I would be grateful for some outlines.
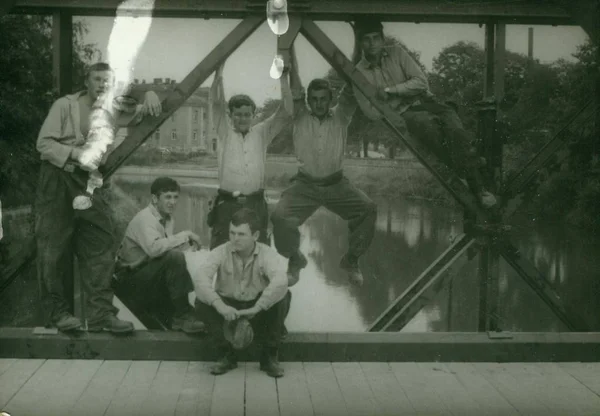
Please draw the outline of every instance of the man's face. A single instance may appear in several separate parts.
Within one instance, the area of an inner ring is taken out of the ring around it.
[[[108,90],[111,85],[113,81],[113,73],[109,70],[104,71],[91,71],[88,76],[85,82],[86,87],[90,96],[94,101],[103,93]]]
[[[367,57],[379,57],[383,49],[384,41],[380,32],[376,32],[364,34],[361,38],[361,48]]]
[[[254,116],[254,110],[252,106],[248,105],[243,105],[232,110],[231,115],[232,122],[235,129],[236,130],[242,133],[247,133],[251,125],[252,120]]]
[[[311,90],[308,95],[308,103],[311,110],[313,114],[319,118],[323,117],[327,114],[330,109],[331,99],[332,99],[330,90],[325,89],[319,90]]]
[[[152,195],[152,200],[157,209],[161,215],[172,215],[175,209],[179,196],[179,192],[175,191],[169,191],[167,192],[163,192],[157,197],[156,195]]]
[[[230,241],[233,245],[234,249],[239,252],[246,252],[252,250],[256,241],[258,240],[259,236],[259,232],[252,233],[250,228],[248,224],[243,224],[236,226],[230,222],[229,237]]]

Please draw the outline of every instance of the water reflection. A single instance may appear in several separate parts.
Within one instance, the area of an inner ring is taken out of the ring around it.
[[[293,331],[364,331],[412,282],[424,270],[447,248],[462,229],[462,212],[437,207],[426,201],[404,200],[393,202],[378,199],[378,215],[375,238],[362,263],[365,280],[364,288],[356,288],[348,284],[345,274],[338,267],[339,261],[347,248],[347,223],[324,209],[318,210],[302,227],[301,249],[307,256],[310,264],[302,271],[300,282],[292,289],[294,300],[287,325]],[[593,236],[584,237],[579,233],[556,227],[533,228],[526,222],[516,226],[515,241],[522,253],[533,261],[536,265],[556,286],[564,300],[571,305],[579,305],[579,309],[594,330],[600,328],[600,304],[594,296],[600,290],[598,275],[600,261],[596,257],[600,244],[600,238]],[[478,255],[457,272],[456,278],[433,299],[403,330],[410,332],[437,331],[477,331],[479,291],[477,275]],[[566,329],[527,285],[502,261],[499,281],[501,328],[514,331],[560,331]],[[208,243],[209,231],[205,224],[209,198],[214,191],[196,187],[188,187],[183,190],[175,216],[177,229],[191,228]],[[134,184],[120,183],[121,187],[141,204],[148,203],[149,184]]]

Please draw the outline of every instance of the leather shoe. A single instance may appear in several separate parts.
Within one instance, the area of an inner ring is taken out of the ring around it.
[[[226,373],[233,369],[237,368],[237,362],[234,358],[227,355],[222,358],[213,365],[210,370],[210,373],[214,375],[221,375]]]
[[[279,378],[284,376],[284,370],[281,366],[278,360],[278,350],[270,348],[264,352],[260,362],[260,370],[266,372],[268,376],[275,378]]]

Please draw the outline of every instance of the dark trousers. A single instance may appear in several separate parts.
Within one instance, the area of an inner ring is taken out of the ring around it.
[[[415,137],[426,145],[428,149],[456,172],[459,176],[468,180],[469,184],[475,192],[480,192],[482,185],[482,179],[478,170],[478,158],[475,147],[475,137],[472,133],[465,129],[456,111],[450,106],[439,102],[433,98],[424,98],[421,103],[410,108],[402,114],[409,132]]]
[[[69,311],[69,303],[66,298],[63,277],[73,265],[73,253],[77,256],[81,280],[86,298],[86,314],[89,324],[94,324],[110,315],[115,315],[118,311],[113,305],[113,293],[111,286],[115,255],[115,246],[110,211],[105,199],[106,188],[95,189],[92,206],[86,210],[73,210],[72,205],[73,199],[85,190],[89,172],[78,169],[71,173],[56,167],[47,162],[42,162],[35,204],[35,235],[37,247],[37,266],[43,307],[49,321],[54,322]]]
[[[259,312],[249,321],[254,331],[254,341],[264,349],[272,348],[276,349],[280,346],[284,333],[284,323],[290,308],[291,302],[291,292],[288,290],[284,298],[265,311]],[[225,355],[233,353],[233,348],[225,338],[223,331],[224,318],[220,315],[214,307],[196,300],[196,311],[206,325],[212,341],[220,354]],[[255,304],[259,297],[250,301],[240,301],[229,298],[221,297],[224,303],[239,310],[250,308]]]
[[[188,300],[188,294],[194,290],[193,284],[187,268],[183,252],[172,250],[159,257],[152,259],[132,270],[123,269],[118,274],[122,289],[127,291],[136,302],[147,308],[164,310],[164,308],[158,308],[157,304],[162,306],[166,302],[170,303],[168,310],[172,311],[172,316],[179,317],[193,310]]]
[[[275,246],[279,253],[285,257],[294,258],[298,253],[300,242],[300,233],[298,227],[304,223],[319,207],[323,206],[343,219],[348,221],[349,235],[349,245],[348,254],[356,259],[364,254],[370,245],[373,238],[377,213],[376,204],[363,192],[351,184],[347,178],[343,176],[342,171],[330,177],[317,181],[300,172],[293,180],[293,184],[283,192],[279,201],[271,217]]]
[[[210,248],[211,250],[229,240],[229,226],[234,213],[243,208],[248,208],[254,210],[258,215],[261,222],[260,231],[259,242],[269,245],[267,232],[269,217],[268,210],[268,206],[262,191],[249,196],[233,197],[230,193],[220,190],[214,202],[207,222],[211,229],[211,237]]]

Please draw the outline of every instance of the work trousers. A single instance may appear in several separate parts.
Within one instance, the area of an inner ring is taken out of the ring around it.
[[[326,178],[316,179],[300,172],[292,180],[293,184],[283,192],[279,201],[271,217],[273,228],[275,247],[282,256],[294,259],[298,254],[300,243],[300,233],[298,227],[304,223],[321,205],[348,222],[349,236],[349,244],[348,255],[356,259],[365,253],[373,240],[377,211],[376,204],[363,192],[351,184],[347,178],[340,171]]]
[[[279,348],[285,332],[284,323],[289,311],[291,303],[291,292],[287,291],[286,296],[267,310],[258,313],[249,321],[254,331],[254,342],[263,348]],[[207,327],[208,332],[214,345],[219,353],[224,356],[232,353],[232,347],[224,336],[223,329],[224,319],[213,306],[203,303],[196,299],[196,311],[202,318]],[[230,298],[221,297],[222,301],[226,304],[239,310],[251,308],[261,296],[259,295],[256,299],[249,301],[241,301]]]
[[[211,237],[210,248],[211,250],[224,243],[229,241],[229,229],[231,220],[235,212],[243,208],[248,208],[254,210],[257,214],[260,220],[260,231],[259,242],[269,245],[267,232],[269,219],[268,206],[262,190],[250,195],[241,195],[235,198],[230,192],[219,190],[216,198],[213,203],[207,222],[211,230]]]
[[[82,284],[86,300],[86,315],[90,326],[111,315],[115,315],[119,311],[113,305],[113,292],[111,288],[111,281],[114,268],[115,246],[110,210],[106,202],[106,188],[95,189],[92,206],[85,210],[73,210],[72,205],[73,199],[85,191],[89,173],[75,167],[71,173],[46,162],[42,162],[35,203],[35,235],[37,247],[37,267],[43,308],[49,323],[54,323],[69,311],[70,302],[66,298],[63,278],[72,274],[68,271],[73,267],[73,253],[77,256]]]
[[[159,257],[151,259],[132,270],[122,269],[118,274],[122,289],[127,291],[136,302],[147,308],[159,309],[163,310],[164,302],[170,302],[170,308],[165,308],[171,311],[174,317],[179,317],[193,310],[189,303],[188,296],[194,289],[192,281],[186,266],[184,253],[173,249]]]
[[[420,103],[410,108],[402,114],[409,133],[420,141],[425,144],[427,148],[457,173],[460,177],[468,179],[472,187],[480,188],[481,180],[478,175],[478,158],[475,147],[475,137],[472,133],[465,129],[455,110],[451,106],[439,102],[433,98],[424,98]],[[473,189],[478,192],[481,189]]]

